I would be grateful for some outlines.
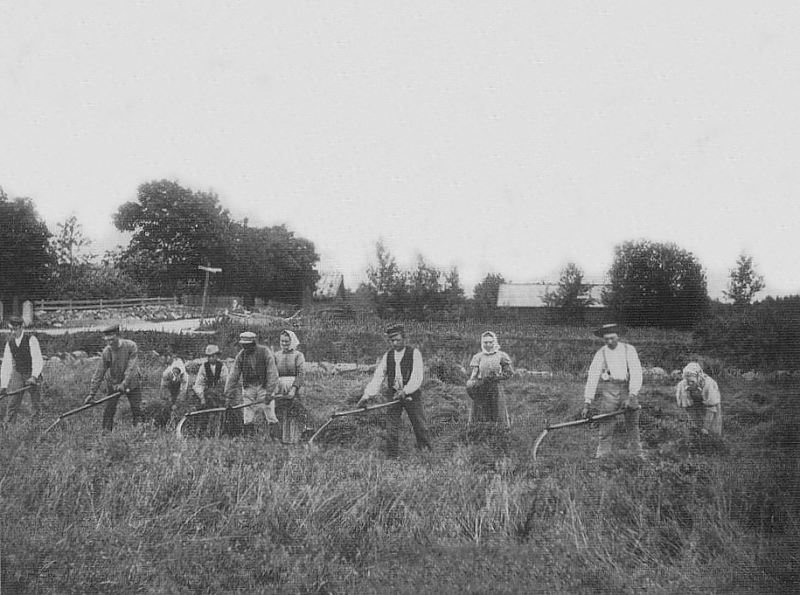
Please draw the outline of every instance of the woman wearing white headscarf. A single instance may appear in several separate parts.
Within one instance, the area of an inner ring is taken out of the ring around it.
[[[181,358],[176,358],[172,362],[164,371],[162,375],[160,387],[161,389],[162,405],[156,415],[156,424],[161,427],[166,426],[172,414],[176,410],[178,400],[185,400],[189,383],[189,376],[186,370],[184,362]]]
[[[510,429],[510,420],[500,381],[511,376],[512,372],[510,356],[501,350],[494,332],[487,331],[481,335],[481,351],[474,356],[470,363],[471,373],[470,378],[467,382],[467,394],[472,400],[469,418],[469,422],[481,422],[502,423],[506,429]]]
[[[292,330],[284,330],[280,336],[280,350],[275,353],[275,357],[279,376],[276,388],[276,415],[279,421],[281,429],[282,441],[287,444],[295,444],[299,442],[306,423],[307,412],[301,401],[301,390],[304,382],[305,374],[304,366],[305,362],[304,355],[296,349],[300,341]]]
[[[678,405],[686,409],[694,428],[704,434],[722,435],[722,421],[721,398],[717,383],[703,372],[702,367],[697,362],[691,362],[683,369],[682,378],[676,388],[676,397]]]

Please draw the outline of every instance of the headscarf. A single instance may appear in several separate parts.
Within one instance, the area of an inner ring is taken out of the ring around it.
[[[293,331],[289,330],[284,330],[280,335],[286,335],[290,338],[290,342],[289,346],[288,351],[292,351],[300,344],[299,340],[297,336]]]
[[[490,355],[495,353],[500,350],[500,346],[497,340],[496,334],[490,331],[487,331],[481,334],[481,349],[484,354]],[[483,338],[488,336],[492,337],[494,340],[494,345],[491,350],[487,351],[483,344]]]
[[[689,376],[697,376],[698,380],[698,384],[700,387],[704,386],[706,376],[700,364],[696,362],[691,362],[685,366],[682,372],[682,376],[685,380]]]
[[[175,368],[179,368],[181,375],[186,375],[186,370],[184,362],[181,358],[175,358],[170,365],[170,371]]]

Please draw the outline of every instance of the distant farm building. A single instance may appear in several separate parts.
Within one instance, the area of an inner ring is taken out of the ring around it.
[[[320,273],[320,277],[312,297],[316,300],[331,300],[345,297],[345,290],[343,273],[335,271],[326,272]]]
[[[516,284],[508,283],[499,285],[497,307],[505,309],[507,313],[521,317],[535,319],[544,322],[551,321],[556,322],[559,318],[559,309],[547,306],[544,301],[545,294],[557,291],[559,285],[555,283],[542,283]],[[602,303],[602,292],[609,286],[605,284],[589,284],[589,292],[585,295],[593,300],[584,312],[584,321],[592,323],[603,321],[605,314],[605,307]]]

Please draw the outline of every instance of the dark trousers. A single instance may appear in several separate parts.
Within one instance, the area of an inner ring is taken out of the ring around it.
[[[426,448],[432,450],[423,407],[421,390],[411,395],[412,399],[387,408],[388,422],[388,431],[387,448],[389,457],[399,457],[399,440],[402,423],[402,412],[405,410],[412,425],[416,440],[416,445],[418,449]]]
[[[11,423],[15,421],[22,403],[23,398],[28,394],[30,397],[33,414],[35,416],[39,415],[41,411],[40,392],[40,387],[37,385],[32,385],[26,391],[7,397],[8,400],[6,408],[6,421]],[[8,387],[8,392],[13,392],[23,387],[27,378],[15,371],[13,371]]]
[[[127,396],[131,411],[133,424],[138,424],[142,419],[141,402],[142,400],[140,388],[130,390]],[[110,432],[113,428],[114,419],[117,407],[120,397],[117,397],[108,401],[105,406],[102,425],[104,431]],[[109,389],[108,394],[113,394],[113,390]]]

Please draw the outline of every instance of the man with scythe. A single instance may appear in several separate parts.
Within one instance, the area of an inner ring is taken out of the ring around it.
[[[13,316],[8,320],[12,335],[7,341],[0,371],[0,395],[9,394],[9,400],[6,411],[6,421],[11,423],[15,420],[23,398],[26,393],[30,395],[34,417],[40,413],[40,394],[38,382],[41,377],[43,366],[43,358],[38,341],[35,336],[23,333],[23,319],[18,316]]]
[[[601,349],[597,351],[589,368],[584,394],[584,406],[581,413],[584,418],[589,417],[591,406],[599,389],[599,397],[598,408],[601,413],[609,413],[623,409],[628,445],[638,457],[644,458],[639,431],[640,408],[638,402],[638,396],[643,384],[642,367],[636,350],[632,345],[620,341],[618,337],[626,332],[625,326],[617,324],[607,324],[596,330],[595,335],[602,338],[605,344]],[[612,434],[618,418],[614,417],[600,421],[600,438],[596,453],[596,459],[609,454],[612,448]]]
[[[140,371],[138,364],[138,346],[134,341],[121,338],[119,325],[114,324],[103,329],[103,337],[106,344],[92,379],[89,394],[85,400],[86,404],[92,403],[104,379],[106,380],[107,394],[121,393],[126,395],[130,406],[133,424],[137,424],[142,420],[141,403]],[[112,431],[114,419],[119,399],[118,397],[108,401],[105,406],[102,424],[103,432],[108,433]]]
[[[240,334],[239,342],[241,349],[237,355],[225,385],[226,405],[254,403],[254,405],[241,410],[242,418],[238,420],[239,410],[233,413],[238,417],[234,422],[237,426],[241,420],[246,434],[251,434],[255,429],[254,423],[257,417],[264,416],[268,424],[278,423],[274,410],[274,400],[268,400],[268,395],[272,395],[278,380],[278,371],[274,355],[270,349],[263,345],[258,345],[255,333],[247,331]],[[238,394],[240,383],[242,388]]]
[[[397,458],[399,454],[399,438],[402,422],[402,411],[406,411],[415,434],[417,448],[432,450],[423,408],[421,386],[423,379],[423,362],[421,353],[418,349],[406,346],[405,328],[401,325],[392,325],[386,329],[386,335],[391,347],[382,357],[371,380],[358,403],[358,407],[366,407],[368,401],[382,392],[387,396],[392,396],[400,402],[388,407],[389,424],[387,449],[389,457]],[[381,391],[383,380],[387,380],[385,390]]]

